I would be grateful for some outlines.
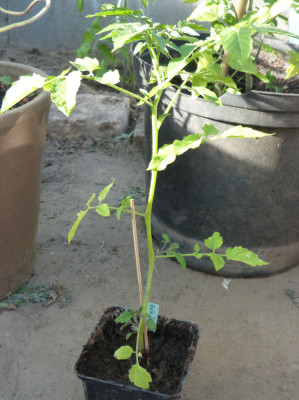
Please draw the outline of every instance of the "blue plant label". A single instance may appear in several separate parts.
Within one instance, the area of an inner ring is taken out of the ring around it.
[[[147,310],[147,314],[150,319],[154,322],[154,323],[156,327],[159,311],[159,305],[157,304],[148,302]],[[157,329],[151,329],[150,330],[154,331]]]

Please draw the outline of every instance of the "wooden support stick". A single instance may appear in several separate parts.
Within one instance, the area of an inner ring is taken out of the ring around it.
[[[136,263],[137,273],[138,284],[139,290],[140,304],[143,305],[143,295],[142,280],[140,262],[139,250],[138,241],[137,230],[136,219],[135,210],[134,199],[130,199],[130,205],[132,212],[132,224],[133,234],[134,246]],[[149,352],[149,347],[148,334],[146,324],[144,326],[144,339],[146,352]]]

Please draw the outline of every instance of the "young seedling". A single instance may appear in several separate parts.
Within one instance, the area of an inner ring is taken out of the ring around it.
[[[155,263],[162,258],[175,258],[186,270],[186,257],[194,257],[199,260],[203,257],[209,257],[217,271],[224,267],[226,259],[245,263],[254,267],[268,264],[256,255],[247,249],[240,246],[229,248],[224,252],[219,252],[224,240],[217,231],[204,241],[206,249],[202,251],[197,243],[194,247],[193,254],[182,254],[177,244],[171,243],[167,235],[163,235],[164,241],[163,247],[157,254],[154,250],[151,227],[151,218],[158,173],[163,170],[179,156],[212,140],[225,140],[229,138],[254,138],[267,136],[266,134],[249,128],[238,126],[221,133],[213,125],[205,125],[199,133],[185,136],[182,140],[177,140],[158,149],[158,140],[159,130],[165,119],[171,112],[172,107],[182,89],[190,90],[194,95],[200,95],[220,106],[221,102],[216,93],[207,88],[208,84],[217,82],[227,89],[235,89],[236,85],[230,77],[223,77],[212,57],[211,50],[213,46],[211,39],[200,40],[196,31],[205,28],[190,22],[181,22],[175,26],[156,23],[144,16],[142,12],[105,5],[97,16],[129,16],[134,22],[112,24],[102,30],[112,39],[115,51],[132,42],[137,42],[134,50],[135,54],[148,51],[151,60],[152,70],[150,82],[152,86],[150,90],[140,89],[140,93],[134,93],[117,86],[120,77],[117,71],[102,72],[98,60],[89,58],[77,59],[71,65],[76,69],[63,71],[61,75],[44,78],[39,76],[25,77],[13,85],[13,90],[8,95],[2,109],[7,109],[14,100],[33,90],[43,88],[50,93],[52,100],[62,112],[69,116],[76,104],[75,98],[82,79],[86,79],[101,83],[133,97],[141,104],[146,104],[151,110],[152,134],[152,158],[147,168],[150,173],[150,185],[145,210],[133,212],[137,216],[143,218],[145,223],[148,252],[148,275],[141,307],[137,312],[129,309],[116,320],[124,325],[131,324],[136,335],[135,349],[125,344],[115,352],[115,357],[121,360],[133,357],[135,361],[129,372],[129,379],[135,385],[144,389],[148,389],[152,378],[147,370],[140,365],[140,356],[145,353],[144,339],[145,325],[150,329],[155,329],[154,323],[148,315],[148,309]],[[110,183],[98,195],[94,194],[88,200],[85,208],[78,213],[77,218],[68,235],[68,242],[71,242],[79,225],[88,212],[93,210],[102,217],[109,217],[114,210],[118,221],[122,214],[132,214],[130,197],[124,198],[119,205],[111,206],[105,201],[114,183]],[[173,96],[164,113],[159,113],[158,108],[164,89],[173,87]],[[196,72],[188,72],[185,67],[196,59],[198,67]],[[167,65],[161,65],[160,60],[162,54],[168,61]],[[176,50],[177,57],[171,58],[170,49]],[[179,78],[173,82],[174,76]]]

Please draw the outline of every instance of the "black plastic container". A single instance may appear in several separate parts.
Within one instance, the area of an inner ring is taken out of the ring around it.
[[[181,139],[186,135],[199,133],[205,124],[212,124],[221,132],[239,125],[247,126],[261,131],[276,134],[265,138],[215,140],[205,143],[198,148],[187,152],[158,174],[155,196],[152,213],[152,233],[162,244],[162,234],[167,234],[171,242],[179,244],[181,253],[193,253],[195,243],[199,244],[201,249],[205,249],[204,240],[216,231],[222,235],[225,247],[221,247],[224,253],[228,247],[242,246],[256,253],[270,264],[254,267],[234,261],[227,261],[224,269],[216,271],[208,256],[199,260],[190,256],[186,260],[188,266],[203,272],[234,277],[246,277],[265,276],[285,271],[299,262],[299,107],[299,94],[277,93],[252,91],[246,94],[239,95],[227,93],[221,97],[223,106],[219,107],[201,98],[195,98],[185,93],[180,93],[171,110],[171,115],[166,118],[159,131],[159,147]],[[148,88],[151,68],[149,56],[144,52],[141,57],[135,55],[133,59],[136,85],[140,88]],[[147,167],[151,159],[151,109],[145,105],[145,155]],[[159,114],[164,112],[176,93],[171,87],[165,90],[159,106]],[[149,187],[149,173],[147,173],[147,192]]]
[[[199,335],[199,328],[194,322],[186,322],[159,317],[157,325],[157,332],[153,335],[159,335],[159,326],[167,326],[168,322],[172,323],[183,324],[186,335],[182,331],[182,345],[185,340],[188,349],[181,375],[179,384],[172,394],[161,393],[143,389],[133,386],[127,385],[112,381],[93,377],[88,374],[85,369],[89,362],[86,356],[87,352],[91,353],[96,348],[95,343],[101,341],[108,323],[116,318],[125,309],[115,306],[106,309],[92,333],[88,341],[84,347],[76,364],[75,369],[76,374],[83,382],[85,396],[86,400],[162,400],[166,399],[170,400],[179,399],[182,393],[185,382],[194,357]],[[113,359],[113,351],[111,356]],[[120,363],[124,361],[116,361]]]

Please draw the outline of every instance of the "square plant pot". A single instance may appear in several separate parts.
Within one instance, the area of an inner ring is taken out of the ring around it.
[[[143,356],[139,363],[150,373],[153,381],[148,391],[132,385],[128,377],[128,372],[134,361],[134,357],[128,360],[117,360],[113,355],[118,348],[124,345],[129,345],[135,349],[136,335],[132,335],[127,341],[126,336],[130,331],[130,327],[121,330],[121,324],[115,323],[115,319],[126,309],[114,306],[106,309],[83,349],[75,367],[76,374],[83,382],[86,400],[146,400],[179,399],[194,357],[199,336],[199,328],[195,323],[160,317],[158,319],[156,333],[149,332],[150,353],[147,357]]]

